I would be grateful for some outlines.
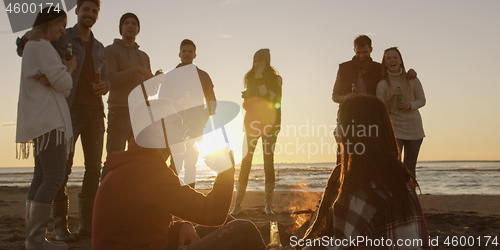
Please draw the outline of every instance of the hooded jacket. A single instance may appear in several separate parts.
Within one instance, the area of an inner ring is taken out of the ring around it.
[[[175,233],[171,227],[172,215],[201,225],[216,226],[224,224],[230,207],[234,182],[234,168],[220,173],[215,180],[213,188],[207,195],[198,192],[186,185],[181,186],[178,178],[165,162],[156,149],[141,148],[132,140],[127,151],[110,153],[107,159],[107,166],[110,171],[103,180],[98,190],[94,203],[92,244],[94,249],[165,249],[169,244],[169,238],[172,234],[178,235],[179,226]],[[179,237],[170,237],[177,240]]]
[[[128,96],[135,87],[146,80],[144,76],[134,71],[134,66],[141,66],[151,71],[150,60],[149,56],[144,52],[139,49],[139,45],[136,43],[132,46],[120,39],[115,39],[113,44],[106,47],[106,57],[109,74],[109,80],[111,84],[111,88],[108,101],[108,108],[121,107],[128,107]]]

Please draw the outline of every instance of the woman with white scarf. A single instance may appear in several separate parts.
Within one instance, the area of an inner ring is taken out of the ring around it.
[[[66,13],[61,10],[45,8],[37,16],[33,26],[33,30],[40,30],[47,36],[49,40],[28,41],[25,46],[23,54],[18,105],[16,138],[17,148],[17,158],[29,158],[29,149],[32,144],[35,163],[33,179],[28,194],[26,205],[26,249],[67,249],[66,243],[49,241],[45,237],[47,225],[49,221],[52,203],[58,190],[63,183],[65,177],[67,156],[71,149],[73,134],[70,113],[65,97],[69,95],[72,88],[72,80],[71,73],[76,69],[76,62],[74,57],[69,60],[62,59],[50,42],[58,40],[64,34],[67,20]],[[44,85],[40,79],[45,76],[49,83]]]

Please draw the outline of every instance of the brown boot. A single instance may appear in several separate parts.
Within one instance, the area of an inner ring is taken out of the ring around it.
[[[93,210],[94,198],[96,197],[88,197],[84,196],[81,194],[79,194],[79,219],[80,223],[79,228],[79,233],[80,237],[91,237],[92,229],[92,220]]]
[[[59,241],[76,241],[75,237],[71,233],[68,228],[68,223],[69,201],[67,196],[62,200],[54,200],[52,207],[52,217],[54,221],[54,238]]]

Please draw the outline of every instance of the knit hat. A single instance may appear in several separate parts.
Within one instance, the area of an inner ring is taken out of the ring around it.
[[[259,50],[254,54],[254,58],[257,57],[259,57],[263,59],[270,65],[270,50],[266,48],[264,48]]]
[[[42,11],[38,13],[35,20],[33,24],[33,27],[35,27],[54,20],[62,16],[66,16],[66,12],[63,10],[56,11],[55,9],[50,7],[45,7],[47,8],[42,9]]]
[[[120,19],[119,27],[119,31],[120,35],[122,35],[122,31],[121,29],[123,24],[127,18],[131,18],[130,17],[135,19],[138,25],[138,31],[140,31],[140,23],[138,18],[135,14],[131,13],[125,13]]]

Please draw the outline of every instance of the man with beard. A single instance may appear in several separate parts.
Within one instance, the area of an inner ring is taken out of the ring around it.
[[[125,13],[120,19],[119,32],[123,39],[115,39],[113,44],[106,47],[106,56],[109,73],[109,80],[112,86],[109,93],[108,106],[108,113],[107,142],[106,147],[108,156],[111,152],[118,151],[124,151],[127,143],[133,136],[128,107],[128,97],[132,89],[153,76],[151,72],[150,59],[146,53],[139,49],[139,45],[136,42],[136,38],[140,30],[140,22],[137,16],[132,13]],[[105,162],[102,174],[102,180],[108,171]]]
[[[61,36],[58,42],[52,44],[62,57],[65,56],[67,49],[71,43],[73,55],[76,57],[77,67],[72,73],[73,87],[70,94],[67,98],[67,102],[70,109],[75,143],[80,135],[85,161],[85,173],[83,178],[82,189],[79,195],[79,217],[80,221],[79,232],[80,236],[90,236],[92,228],[92,216],[93,204],[99,183],[103,145],[104,130],[104,108],[102,96],[106,94],[110,88],[106,60],[105,48],[99,41],[95,39],[91,29],[97,20],[100,9],[100,0],[78,0],[75,12],[77,16],[77,24],[71,28],[66,29],[66,34]],[[66,184],[72,168],[74,151],[68,157],[66,176],[64,184],[58,192],[53,204],[52,215],[55,223],[54,236],[56,240],[69,241],[75,240],[74,236],[70,233],[67,227],[67,216],[69,208],[69,202],[66,190]],[[30,31],[17,41],[18,47],[18,53],[21,57],[25,43],[29,40],[47,39],[44,35],[39,33]],[[39,74],[40,84],[48,84],[47,78]]]

